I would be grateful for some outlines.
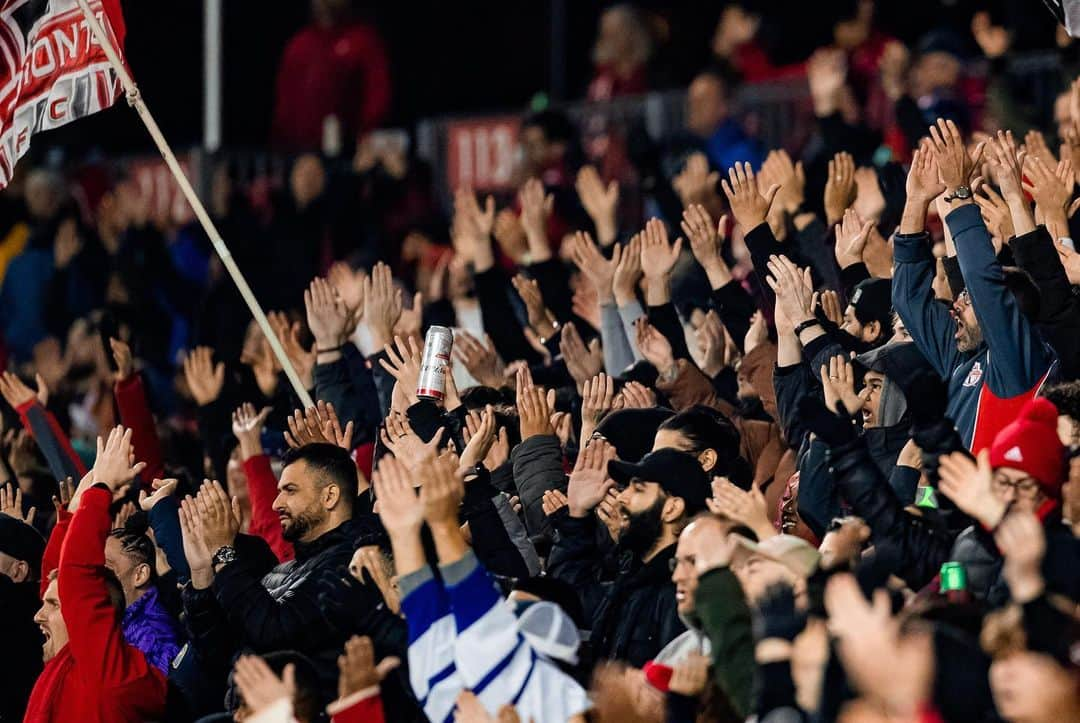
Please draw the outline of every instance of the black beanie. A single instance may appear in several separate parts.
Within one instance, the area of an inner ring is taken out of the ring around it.
[[[871,278],[863,281],[856,285],[850,300],[856,318],[860,323],[865,324],[875,321],[879,321],[884,329],[890,325],[892,312],[891,293],[891,280],[887,279]],[[885,332],[884,337],[890,336]]]

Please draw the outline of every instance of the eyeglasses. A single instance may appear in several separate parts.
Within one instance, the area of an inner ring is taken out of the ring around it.
[[[676,556],[669,560],[669,571],[673,573],[679,568],[685,565],[693,569],[696,565],[696,557],[690,554],[689,556],[681,557]]]
[[[1007,493],[1010,488],[1014,491],[1018,499],[1035,499],[1041,491],[1041,487],[1038,481],[1031,477],[1027,477],[1012,482],[1003,476],[995,475],[993,479],[993,486],[995,491],[1001,494]]]
[[[960,306],[969,306],[972,302],[970,293],[966,288],[960,292],[956,299],[956,304]]]

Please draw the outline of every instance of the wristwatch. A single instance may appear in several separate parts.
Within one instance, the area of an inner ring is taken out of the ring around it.
[[[237,559],[237,554],[236,549],[232,546],[227,545],[219,548],[212,556],[212,566],[216,572],[221,568],[233,562]]]
[[[950,203],[955,200],[970,200],[973,196],[971,189],[967,185],[962,185],[957,187],[952,195],[945,196],[943,200],[947,203]]]

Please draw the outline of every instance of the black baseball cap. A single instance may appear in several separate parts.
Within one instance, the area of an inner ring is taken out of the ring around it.
[[[17,519],[6,514],[0,513],[0,551],[11,557],[28,563],[36,578],[40,573],[40,565],[46,544],[44,537],[33,527]]]
[[[686,453],[668,448],[651,452],[643,457],[638,464],[614,460],[608,463],[608,474],[618,485],[626,485],[633,479],[657,483],[669,494],[683,499],[688,517],[704,510],[710,493],[710,487],[708,477],[696,458]]]

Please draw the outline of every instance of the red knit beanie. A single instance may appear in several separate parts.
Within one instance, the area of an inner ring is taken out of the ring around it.
[[[1054,498],[1060,498],[1064,475],[1065,450],[1057,433],[1058,411],[1050,401],[1044,398],[1035,398],[1026,403],[1015,420],[997,434],[990,449],[990,461],[993,468],[1007,467],[1022,470],[1038,481],[1047,495]]]

